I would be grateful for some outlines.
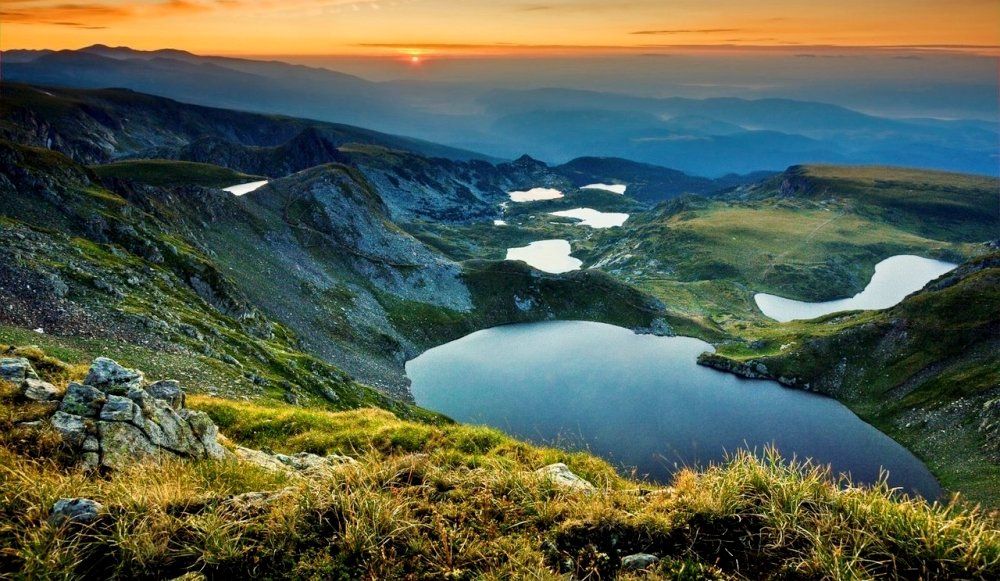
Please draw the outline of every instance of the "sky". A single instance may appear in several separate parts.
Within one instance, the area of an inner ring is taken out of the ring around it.
[[[957,50],[996,54],[1000,48],[1000,0],[840,0],[832,3],[809,0],[220,0],[3,0],[0,6],[0,49],[73,49],[97,43],[130,46],[137,49],[178,48],[201,54],[234,55],[336,55],[420,58],[476,56],[526,56],[651,53],[696,50],[749,50],[748,46],[788,50],[805,46],[866,47],[912,47],[922,50]]]

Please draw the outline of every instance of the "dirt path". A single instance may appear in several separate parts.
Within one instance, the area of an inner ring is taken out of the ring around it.
[[[761,276],[761,281],[765,280],[779,261],[783,258],[791,253],[796,251],[807,245],[815,237],[817,233],[828,225],[844,215],[844,211],[839,211],[832,217],[818,225],[812,230],[807,235],[801,242],[778,255],[768,263]]]

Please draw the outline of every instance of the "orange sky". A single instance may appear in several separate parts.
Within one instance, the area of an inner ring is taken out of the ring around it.
[[[876,46],[1000,46],[1000,0],[840,0],[836,2],[789,0],[169,0],[114,1],[110,0],[0,0],[0,48],[76,48],[95,43],[150,49],[167,47],[214,54],[390,55],[547,54],[610,52],[652,52],[682,45],[742,45],[793,46],[807,45]]]

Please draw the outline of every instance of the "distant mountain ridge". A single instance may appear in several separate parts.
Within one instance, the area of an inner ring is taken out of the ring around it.
[[[651,99],[620,94],[553,88],[529,90],[491,90],[463,85],[402,82],[374,82],[335,71],[271,61],[205,56],[169,49],[150,51],[96,45],[75,51],[7,51],[4,55],[4,80],[47,85],[89,88],[123,87],[204,105],[297,116],[358,125],[396,134],[409,135],[502,158],[512,158],[526,153],[554,164],[585,156],[610,156],[675,168],[690,174],[719,177],[732,172],[779,171],[790,165],[805,163],[888,164],[995,175],[1000,172],[995,155],[998,127],[974,120],[944,121],[877,117],[835,105],[786,99],[686,98]]]
[[[530,157],[504,164],[493,164],[489,157],[420,140],[396,136],[346,125],[204,107],[120,89],[48,89],[5,82],[0,108],[8,122],[0,126],[0,138],[57,150],[83,163],[94,164],[126,159],[158,158],[210,163],[248,174],[279,177],[326,163],[352,163],[379,183],[386,200],[397,216],[427,215],[437,220],[492,219],[508,190],[534,187],[543,183],[565,187],[615,179],[635,184],[629,195],[651,204],[685,193],[707,193],[756,180],[759,176],[731,176],[719,181],[688,176],[676,170],[605,157],[598,163],[581,159],[564,166],[551,167]]]

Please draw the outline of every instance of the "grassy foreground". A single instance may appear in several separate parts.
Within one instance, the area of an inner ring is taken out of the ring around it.
[[[199,396],[190,397],[190,406],[208,412],[232,443],[289,452],[342,453],[359,460],[322,479],[294,479],[235,461],[137,464],[122,472],[98,477],[64,469],[59,462],[59,443],[46,429],[17,426],[35,413],[6,388],[0,399],[0,575],[29,577],[170,577],[196,571],[213,576],[372,579],[558,578],[565,573],[588,579],[662,577],[699,578],[825,578],[904,577],[995,578],[1000,572],[1000,524],[994,517],[960,504],[936,505],[896,495],[883,487],[837,486],[821,468],[787,464],[773,454],[760,458],[738,453],[725,466],[679,473],[670,487],[653,486],[620,477],[608,464],[592,456],[531,446],[487,428],[453,425],[435,426],[401,420],[384,410],[323,411],[279,404],[265,405]],[[49,507],[60,497],[92,497],[107,506],[107,513],[93,525],[56,527],[47,523]],[[538,467],[561,461],[598,487],[593,493],[565,491],[534,472]],[[86,370],[27,352],[42,375],[62,385]],[[621,557],[638,552],[656,553],[662,560],[646,572],[621,572]],[[235,495],[250,492],[276,493],[255,502],[230,502]]]

